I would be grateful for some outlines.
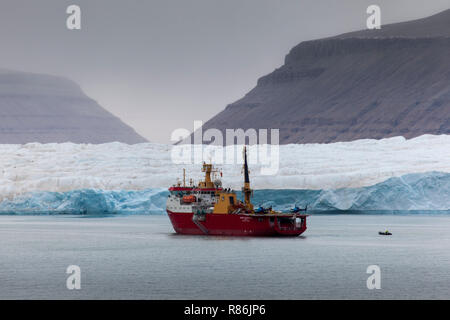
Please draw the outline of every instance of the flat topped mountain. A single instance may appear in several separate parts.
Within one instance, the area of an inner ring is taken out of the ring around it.
[[[292,49],[285,59],[285,64],[271,73],[259,79],[256,87],[239,100],[231,104],[204,125],[204,130],[211,128],[224,129],[275,128],[280,129],[280,143],[325,143],[370,138],[378,139],[395,136],[410,138],[425,134],[450,134],[450,9],[429,18],[383,26],[381,30],[364,30],[330,38],[303,42]]]
[[[131,144],[147,141],[119,119],[104,109],[97,103],[84,94],[79,86],[70,80],[55,76],[0,70],[0,143],[7,144],[22,144],[31,142],[52,143],[72,142],[77,143],[91,143],[96,144],[116,141]]]
[[[420,19],[398,23],[382,26],[382,29],[365,30],[347,33],[340,35],[334,38],[373,38],[380,37],[378,38],[396,37],[417,38],[440,37],[450,37],[450,9],[449,9],[432,16]]]

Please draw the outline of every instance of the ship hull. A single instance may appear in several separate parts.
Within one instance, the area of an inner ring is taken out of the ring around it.
[[[175,231],[180,234],[193,235],[239,236],[298,236],[306,230],[306,215],[300,217],[299,221],[291,219],[262,215],[234,214],[215,214],[213,213],[198,217],[192,213],[174,212],[167,210],[168,215]]]

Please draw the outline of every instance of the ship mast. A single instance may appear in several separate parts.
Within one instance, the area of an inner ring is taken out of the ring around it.
[[[253,210],[253,206],[250,200],[252,192],[250,185],[249,172],[247,158],[247,152],[246,147],[245,145],[243,150],[244,164],[244,186],[242,189],[244,196],[245,205],[248,210]]]
[[[203,163],[202,172],[205,172],[205,180],[200,182],[199,183],[199,187],[202,188],[215,188],[214,184],[211,179],[211,173],[217,171],[213,169],[212,164],[206,164],[205,162]]]

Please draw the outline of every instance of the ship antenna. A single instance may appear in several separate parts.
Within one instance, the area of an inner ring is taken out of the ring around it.
[[[185,168],[183,168],[183,187],[186,187],[186,177]]]

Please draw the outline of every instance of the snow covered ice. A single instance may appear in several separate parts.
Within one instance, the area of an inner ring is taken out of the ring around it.
[[[326,144],[280,145],[280,160],[278,173],[274,175],[261,175],[261,165],[251,163],[251,182],[254,189],[284,189],[276,194],[285,199],[287,191],[296,194],[287,201],[307,202],[317,209],[360,210],[450,210],[450,186],[450,135],[425,135],[411,140],[399,137],[377,140],[364,140]],[[182,175],[182,168],[186,168],[187,176],[197,181],[202,177],[201,164],[187,165],[173,163],[171,159],[172,145],[148,143],[130,145],[119,143],[111,143],[98,145],[65,143],[61,144],[47,144],[31,143],[24,145],[0,145],[0,212],[30,211],[81,212],[89,211],[110,212],[137,212],[151,210],[163,213],[167,187],[174,184]],[[222,165],[224,186],[239,190],[242,184],[241,164]]]

